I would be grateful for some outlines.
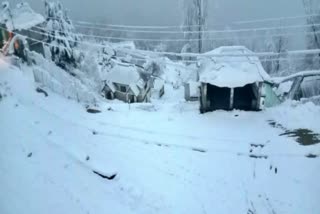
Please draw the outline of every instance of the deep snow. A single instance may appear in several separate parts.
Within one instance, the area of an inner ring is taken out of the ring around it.
[[[54,93],[48,88],[43,88],[49,93],[48,98],[34,90],[39,86],[34,83],[32,70],[22,66],[21,70],[0,60],[0,92],[2,96],[0,100],[0,213],[8,214],[25,213],[148,213],[280,213],[284,214],[319,213],[320,183],[320,158],[306,158],[306,154],[320,154],[320,144],[302,147],[291,138],[280,136],[281,130],[270,126],[267,121],[274,120],[289,128],[309,128],[319,133],[319,107],[309,104],[285,104],[263,112],[219,111],[203,115],[199,114],[197,103],[187,103],[183,101],[183,88],[173,89],[170,85],[166,85],[166,93],[162,100],[153,100],[153,104],[126,104],[119,102],[99,102],[100,114],[89,114],[83,105]],[[117,174],[114,180],[108,180],[96,175],[93,170],[108,175]]]

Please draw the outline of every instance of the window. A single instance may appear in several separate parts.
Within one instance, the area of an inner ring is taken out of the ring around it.
[[[124,93],[128,92],[127,91],[127,90],[126,86],[124,86],[120,85],[119,88],[120,91]]]
[[[320,96],[320,76],[311,76],[309,77],[305,77],[302,82],[300,88],[301,86],[301,97],[304,98],[310,98],[316,96]]]

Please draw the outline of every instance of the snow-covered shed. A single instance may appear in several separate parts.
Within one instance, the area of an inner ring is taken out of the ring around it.
[[[1,6],[0,13],[0,46],[5,54],[12,52],[16,53],[20,51],[19,49],[24,49],[23,44],[21,40],[22,39],[20,35],[25,36],[29,50],[44,54],[44,51],[42,42],[40,42],[44,40],[44,34],[41,29],[43,24],[45,21],[44,17],[40,14],[34,12],[31,8],[28,3],[21,3],[17,4],[15,8],[10,8],[9,2],[3,2]],[[15,44],[11,45],[15,50],[11,50],[9,47],[12,42]]]
[[[107,99],[118,99],[128,103],[141,102],[147,102],[150,100],[151,92],[151,78],[144,75],[142,69],[132,64],[118,63],[105,75],[105,85],[103,91]]]
[[[228,110],[234,109],[245,110],[262,110],[264,103],[262,87],[265,81],[270,81],[270,77],[265,71],[258,57],[254,56],[254,53],[245,47],[241,46],[231,46],[229,47],[221,47],[204,54],[200,59],[200,66],[199,70],[200,82],[200,110],[202,113],[219,109]]]

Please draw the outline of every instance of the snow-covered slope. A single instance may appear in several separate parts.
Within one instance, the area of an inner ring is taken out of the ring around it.
[[[82,72],[78,70],[76,78],[64,70],[55,65],[56,64],[45,59],[40,55],[32,52],[32,58],[35,62],[35,66],[28,68],[26,67],[25,69],[32,73],[36,82],[40,85],[53,91],[69,99],[75,100],[82,103],[93,104],[97,103],[99,99],[96,92],[94,87],[88,87],[93,85],[91,79]],[[102,80],[100,84],[102,85]]]
[[[172,89],[165,97],[166,103],[142,104],[107,103],[101,105],[102,114],[89,114],[81,104],[64,98],[48,89],[48,97],[35,91],[36,87],[30,70],[20,70],[0,60],[0,92],[2,96],[0,100],[0,213],[8,214],[25,213],[41,214],[46,213],[140,213],[267,213],[319,213],[320,183],[319,185],[320,163],[319,158],[307,158],[306,154],[320,154],[320,144],[302,147],[292,139],[280,135],[282,130],[270,126],[266,120],[275,119],[280,112],[291,111],[289,106],[278,109],[276,113],[271,111],[263,112],[219,111],[203,115],[198,114],[197,104],[181,102],[179,90]],[[117,174],[113,180],[103,178],[92,171],[108,176]],[[314,117],[319,117],[318,111],[304,112]]]

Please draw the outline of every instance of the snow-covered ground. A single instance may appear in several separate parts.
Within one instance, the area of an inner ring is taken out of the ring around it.
[[[320,155],[320,144],[309,146],[301,146],[292,138],[281,136],[283,130],[270,126],[270,119],[289,129],[308,128],[320,134],[320,108],[311,104],[295,105],[286,103],[278,107],[261,112],[219,111],[203,115],[199,114],[197,103],[187,103],[183,101],[183,89],[173,89],[167,84],[165,97],[150,104],[139,104],[129,105],[118,102],[100,103],[101,114],[89,114],[83,105],[65,98],[47,89],[48,97],[41,93],[37,93],[31,70],[24,67],[20,70],[0,60],[0,141],[0,213],[6,214],[27,213],[85,213],[237,213],[280,214],[320,213],[320,158],[306,158],[308,154]],[[108,176],[117,174],[113,180],[103,178],[92,171]]]

